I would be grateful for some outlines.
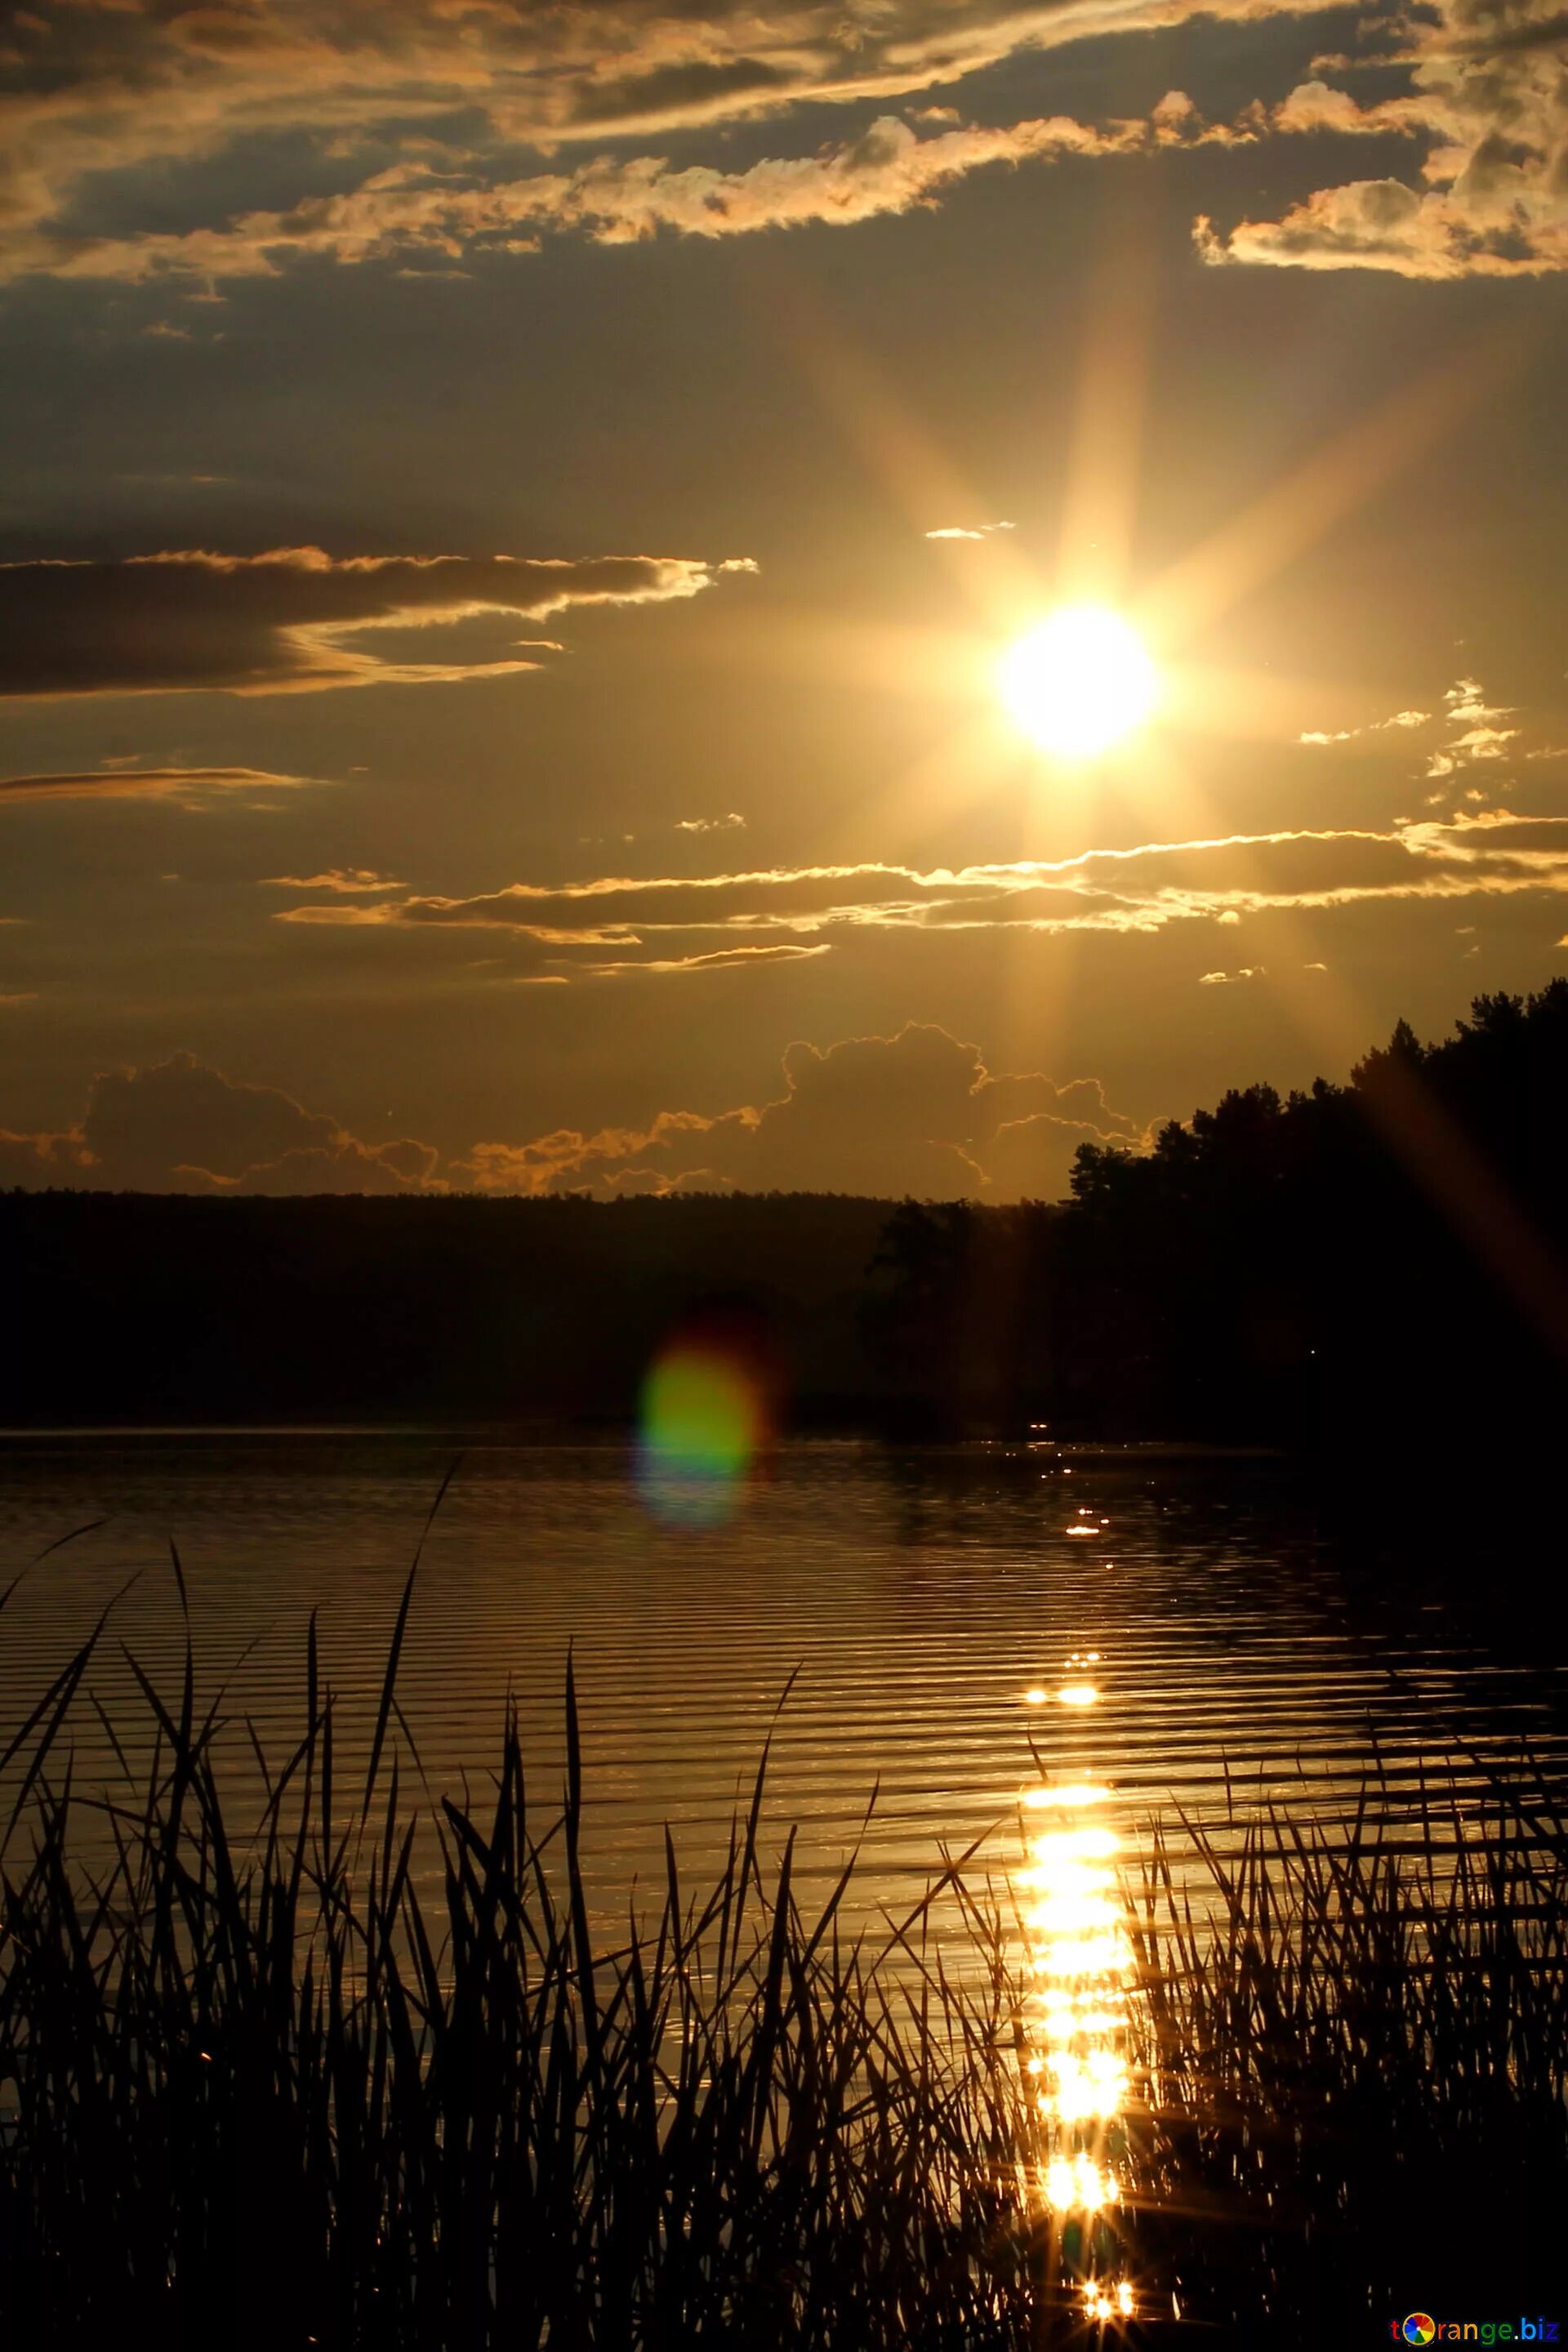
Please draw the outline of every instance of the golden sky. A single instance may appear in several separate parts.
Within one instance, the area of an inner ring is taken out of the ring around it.
[[[805,1186],[1001,1199],[1059,1194],[1079,1140],[1139,1138],[1230,1084],[1337,1076],[1401,1015],[1436,1034],[1481,990],[1540,986],[1568,947],[1568,34],[1555,2],[1370,8],[862,0],[708,6],[508,0],[38,0],[0,36],[0,1181],[263,1191]]]

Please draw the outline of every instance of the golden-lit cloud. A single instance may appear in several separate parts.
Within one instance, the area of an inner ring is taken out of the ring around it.
[[[692,877],[605,877],[562,886],[518,884],[467,898],[413,895],[372,905],[308,904],[280,910],[277,920],[310,925],[498,929],[552,950],[562,971],[687,970],[697,965],[698,949],[635,957],[647,944],[729,934],[726,961],[740,961],[733,935],[763,940],[781,932],[823,943],[866,929],[935,933],[983,929],[1155,933],[1182,921],[1232,922],[1250,914],[1568,892],[1568,818],[1494,809],[1369,828],[1279,831],[1089,850],[1068,858],[931,870],[879,863],[765,869]],[[622,950],[613,964],[578,962],[572,950]]]
[[[237,8],[170,9],[160,0],[44,0],[12,16],[0,69],[0,128],[6,162],[0,187],[0,272],[125,273],[135,235],[116,241],[84,226],[79,201],[100,173],[132,174],[171,162],[216,164],[243,140],[252,158],[271,133],[294,180],[275,213],[285,240],[331,206],[344,153],[433,154],[448,173],[518,151],[569,157],[574,149],[786,114],[805,105],[869,109],[943,90],[1026,51],[1168,25],[1194,12],[1189,0],[1087,0],[1071,10],[998,0],[896,0],[842,7],[834,0],[722,0],[704,10],[653,8],[646,0],[598,0],[593,8],[498,6],[480,0],[385,0],[385,5],[344,8],[326,0],[247,0]],[[701,210],[725,172],[686,182],[659,156],[605,167],[630,173],[594,218],[631,220],[639,208],[638,177],[666,182],[653,199],[672,215]],[[856,197],[814,211],[805,159],[783,158],[744,196],[719,188],[717,203],[828,219],[858,217]],[[186,232],[179,262],[168,232],[149,232],[145,247],[174,266],[211,270],[237,267],[243,236],[210,223]],[[1209,0],[1204,14],[1239,20],[1302,12],[1319,0]],[[941,136],[985,141],[950,106],[910,110]],[[499,202],[492,226],[519,236],[515,201]],[[426,201],[438,213],[441,191],[429,185]],[[374,174],[350,199],[374,191]]]
[[[351,9],[322,0],[248,0],[238,8],[169,9],[159,0],[41,0],[13,14],[0,66],[0,277],[210,280],[275,272],[289,257],[351,262],[422,255],[442,267],[481,248],[519,254],[563,228],[616,244],[666,230],[706,238],[803,223],[846,224],[931,202],[976,169],[1068,153],[1105,155],[1238,137],[1366,141],[1415,151],[1408,172],[1320,186],[1277,219],[1197,227],[1210,261],[1324,268],[1372,267],[1425,278],[1538,274],[1568,267],[1568,204],[1560,161],[1567,120],[1558,0],[1442,0],[1437,23],[1391,23],[1393,39],[1362,61],[1405,70],[1407,88],[1363,105],[1323,61],[1271,110],[1255,99],[1228,124],[1204,125],[1179,91],[1143,119],[1092,127],[1064,117],[974,124],[956,104],[918,104],[1026,52],[1205,19],[1211,23],[1309,15],[1321,0],[1087,0],[1072,8],[926,0],[839,6],[827,0],[724,0],[700,12],[613,0],[586,8],[500,6],[485,0],[398,0]],[[176,229],[134,219],[136,179],[172,164],[209,168],[215,195],[241,142],[252,164],[272,140],[276,200],[239,214],[220,207]],[[629,141],[682,140],[773,119],[779,151],[746,165],[625,150]],[[788,152],[787,118],[804,107],[861,112],[847,135],[804,153]],[[116,174],[124,226],[105,230],[93,185]]]
[[[247,767],[117,767],[90,771],[47,772],[0,777],[0,803],[63,799],[149,799],[200,805],[207,796],[237,792],[287,790],[314,783],[321,780]]]
[[[273,276],[289,260],[328,259],[342,266],[423,257],[450,260],[478,251],[528,252],[545,233],[579,233],[604,246],[635,244],[664,231],[707,240],[816,224],[844,226],[930,204],[958,182],[983,168],[1076,155],[1124,154],[1188,140],[1189,132],[1133,121],[1099,129],[1065,116],[940,131],[923,137],[901,116],[877,117],[858,137],[804,155],[765,158],[737,172],[705,164],[675,165],[663,156],[600,157],[570,170],[476,182],[437,161],[390,165],[350,192],[300,201],[285,209],[250,212],[212,227],[63,239],[39,237],[23,267],[66,278],[139,282],[172,277],[206,280]],[[1228,131],[1194,126],[1191,138],[1229,137]]]
[[[1437,25],[1410,23],[1405,28],[1411,46],[1397,61],[1408,69],[1408,89],[1363,106],[1348,91],[1315,78],[1294,89],[1268,118],[1278,133],[1421,142],[1414,177],[1381,176],[1318,188],[1276,221],[1243,221],[1224,236],[1201,220],[1196,235],[1207,260],[1327,269],[1377,268],[1420,279],[1535,276],[1568,268],[1568,79],[1563,64],[1563,17],[1559,0],[1509,0],[1484,8],[1472,0],[1443,0]]]
[[[773,945],[749,945],[706,951],[682,957],[596,961],[580,964],[576,969],[596,978],[629,973],[667,974],[748,968],[761,964],[792,962],[828,953],[826,943],[811,946],[781,943]]]
[[[1331,730],[1306,730],[1297,738],[1302,745],[1323,747],[1391,730],[1413,730],[1429,725],[1434,713],[1413,709],[1400,710],[1383,719],[1370,722],[1366,726]]]
[[[183,690],[273,693],[381,683],[449,682],[536,668],[532,654],[560,649],[547,641],[480,660],[394,659],[373,644],[377,631],[421,631],[497,614],[535,623],[576,607],[648,604],[691,597],[712,585],[721,567],[687,558],[615,556],[572,561],[510,557],[331,557],[316,547],[295,547],[247,557],[184,549],[109,562],[48,560],[0,564],[0,696],[40,697]]]
[[[928,530],[922,534],[927,540],[940,541],[982,541],[997,533],[1013,531],[1016,527],[1011,520],[999,520],[973,527],[948,526]]]
[[[978,1048],[933,1025],[910,1024],[895,1035],[845,1039],[825,1048],[797,1042],[784,1056],[784,1090],[771,1098],[711,1116],[667,1111],[642,1129],[558,1131],[521,1145],[480,1144],[448,1171],[481,1191],[544,1193],[583,1190],[607,1198],[627,1192],[823,1190],[895,1197],[1057,1198],[1065,1192],[1078,1144],[1142,1141],[1132,1122],[1110,1110],[1097,1079],[1057,1085],[1038,1074],[992,1075]]]
[[[309,876],[280,876],[262,877],[258,887],[272,888],[319,889],[340,895],[371,895],[407,887],[395,877],[385,877],[365,868],[332,868]]]
[[[93,1080],[81,1120],[63,1133],[0,1133],[0,1185],[210,1193],[411,1192],[463,1190],[528,1195],[584,1191],[596,1196],[746,1189],[839,1191],[892,1197],[1055,1198],[1064,1192],[1079,1142],[1141,1143],[1134,1123],[1110,1108],[1097,1079],[1057,1085],[1038,1074],[992,1075],[978,1050],[938,1027],[910,1024],[895,1035],[850,1038],[822,1048],[802,1042],[788,1048],[777,1094],[715,1114],[666,1111],[641,1127],[557,1131],[515,1143],[482,1141],[447,1161],[433,1145],[410,1139],[373,1146],[279,1089],[240,1082],[182,1052],[151,1066],[102,1073]]]

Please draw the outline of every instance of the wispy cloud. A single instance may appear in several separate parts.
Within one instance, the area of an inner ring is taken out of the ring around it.
[[[137,799],[171,800],[197,806],[208,795],[247,791],[293,790],[322,780],[246,767],[153,767],[142,769],[118,765],[100,770],[37,772],[0,778],[0,802],[64,799]]]
[[[1298,739],[1302,745],[1327,746],[1384,731],[1415,730],[1431,722],[1433,713],[1411,709],[1399,711],[1384,719],[1371,722],[1366,726],[1329,731],[1312,730],[1302,732]]]
[[[481,661],[394,659],[364,641],[383,630],[419,630],[495,614],[537,622],[577,607],[649,604],[690,597],[713,585],[719,567],[694,559],[615,555],[575,562],[509,557],[331,557],[317,548],[301,546],[246,557],[181,549],[110,563],[51,560],[0,564],[0,696],[54,696],[204,689],[251,694],[365,685],[491,677],[537,667],[533,654],[560,649],[550,640]]]
[[[280,876],[260,878],[258,887],[270,888],[319,889],[344,896],[369,895],[405,888],[406,885],[396,878],[380,875],[368,868],[331,868],[308,877]]]
[[[799,961],[830,952],[826,942],[810,946],[792,944],[749,945],[706,951],[678,958],[627,959],[587,961],[574,968],[594,977],[641,974],[663,975],[747,968],[773,963]]]
[[[664,156],[599,157],[566,172],[552,171],[503,181],[479,179],[437,163],[412,163],[387,167],[351,192],[298,202],[286,209],[251,212],[207,228],[65,238],[40,234],[14,258],[14,267],[69,278],[135,283],[165,278],[205,280],[274,276],[289,261],[328,259],[340,265],[533,249],[543,234],[576,233],[604,246],[635,244],[663,231],[709,240],[817,224],[844,226],[926,205],[977,170],[1061,156],[1123,154],[1173,142],[1152,124],[1124,121],[1101,130],[1064,116],[942,131],[922,137],[903,117],[887,114],[853,139],[806,155],[766,158],[736,173],[705,164],[676,165]]]
[[[468,898],[413,895],[372,905],[311,904],[280,909],[276,920],[310,924],[498,930],[529,941],[567,972],[589,970],[585,950],[613,949],[613,968],[689,969],[693,957],[722,948],[806,940],[826,944],[866,929],[931,934],[989,929],[1152,933],[1188,921],[1231,923],[1254,913],[1568,892],[1568,818],[1490,810],[1374,828],[1282,831],[1088,850],[1070,858],[926,870],[884,863],[769,868],[695,877],[606,876],[562,886],[521,883]]]

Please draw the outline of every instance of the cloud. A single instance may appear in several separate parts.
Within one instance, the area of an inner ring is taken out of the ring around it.
[[[1237,968],[1237,971],[1211,971],[1199,975],[1199,985],[1224,985],[1243,982],[1264,974],[1265,968],[1261,966]],[[1322,969],[1321,965],[1311,968]]]
[[[1436,716],[1451,730],[1462,729],[1429,753],[1425,774],[1428,780],[1449,777],[1465,765],[1502,757],[1506,747],[1519,738],[1521,729],[1498,726],[1495,722],[1511,714],[1509,707],[1488,705],[1479,681],[1466,676],[1444,691],[1442,713],[1405,709],[1364,727],[1301,733],[1298,739],[1302,745],[1324,747],[1389,730],[1414,730],[1429,724]]]
[[[423,929],[473,929],[508,934],[568,977],[640,970],[662,973],[769,959],[754,950],[783,950],[785,960],[865,930],[938,933],[993,929],[1153,934],[1183,921],[1233,923],[1248,915],[1400,902],[1568,893],[1568,819],[1491,809],[1373,828],[1295,830],[1087,850],[1067,859],[931,869],[873,863],[727,872],[695,877],[607,876],[560,886],[520,883],[468,898],[411,895],[368,905],[311,903],[279,910],[275,919],[294,923]]]
[[[366,895],[404,888],[407,886],[396,878],[379,875],[370,869],[358,868],[351,869],[333,868],[308,877],[282,876],[260,878],[258,887],[299,889],[321,889],[342,895]]]
[[[995,533],[1014,530],[1016,526],[1012,521],[1001,520],[972,528],[952,526],[926,530],[922,535],[929,541],[980,541]]]
[[[889,1196],[1058,1197],[1064,1190],[1080,1141],[1142,1142],[1135,1123],[1110,1108],[1095,1078],[1058,1085],[1037,1074],[993,1075],[977,1049],[936,1027],[910,1024],[896,1034],[791,1045],[783,1060],[782,1090],[762,1102],[718,1112],[663,1111],[642,1128],[555,1131],[519,1143],[483,1141],[447,1163],[432,1145],[409,1139],[373,1146],[278,1088],[239,1082],[183,1053],[147,1067],[102,1073],[92,1081],[81,1120],[63,1134],[0,1132],[0,1185],[244,1194],[449,1192],[536,1194],[585,1192],[598,1198],[741,1189],[840,1191]]]
[[[481,1144],[452,1169],[481,1191],[542,1193],[586,1191],[599,1197],[697,1190],[827,1190],[894,1197],[1055,1198],[1065,1192],[1074,1153],[1081,1141],[1141,1141],[1132,1122],[1110,1110],[1096,1079],[1059,1086],[1038,1075],[993,1076],[977,1048],[932,1025],[910,1024],[895,1035],[844,1039],[824,1048],[798,1042],[784,1056],[782,1095],[712,1116],[663,1112],[646,1129],[559,1130],[522,1145]]]
[[[1360,59],[1407,76],[1404,89],[1367,105],[1326,79],[1330,59],[1269,110],[1256,99],[1229,124],[1204,125],[1184,93],[1170,92],[1144,121],[1092,128],[1063,119],[976,126],[936,96],[1022,52],[1170,26],[1200,15],[1233,23],[1308,12],[1319,0],[1083,0],[1070,9],[1001,0],[890,0],[847,8],[833,0],[720,0],[708,8],[600,0],[591,8],[501,5],[501,0],[392,0],[372,9],[318,0],[242,0],[235,6],[180,8],[156,0],[41,0],[11,15],[0,63],[0,275],[192,282],[275,272],[292,258],[451,268],[477,251],[528,253],[551,231],[627,243],[664,229],[707,238],[793,225],[849,223],[934,202],[973,170],[1069,152],[1101,155],[1207,142],[1295,138],[1321,152],[1373,138],[1389,151],[1395,171],[1316,188],[1278,219],[1196,226],[1208,260],[1253,266],[1382,268],[1421,278],[1539,274],[1568,266],[1561,0],[1449,0],[1388,26],[1408,46]],[[740,171],[626,146],[826,106],[862,113],[853,132],[808,154],[773,153]],[[121,216],[177,163],[186,188],[232,186],[226,160],[244,144],[248,176],[264,160],[268,202],[235,215],[212,201],[180,230],[146,219],[106,234],[100,188],[112,187]],[[518,173],[528,152],[551,167]]]
[[[1412,709],[1399,711],[1384,719],[1371,722],[1367,726],[1328,731],[1303,731],[1297,739],[1301,745],[1326,746],[1352,740],[1366,734],[1397,730],[1405,730],[1416,729],[1429,723],[1434,714]]]
[[[715,567],[689,559],[611,556],[574,562],[509,557],[333,557],[308,546],[247,557],[181,550],[109,562],[49,560],[0,564],[0,696],[46,696],[215,689],[244,694],[497,676],[538,666],[515,652],[481,662],[391,659],[356,639],[388,629],[418,630],[497,614],[534,622],[579,606],[643,604],[689,597],[713,584]],[[124,772],[100,791],[137,788]],[[221,778],[249,772],[195,772]]]
[[[818,224],[847,225],[928,205],[976,169],[1074,155],[1124,153],[1174,141],[1151,125],[1126,121],[1100,131],[1064,116],[942,131],[923,138],[900,115],[876,118],[858,137],[803,156],[764,158],[737,173],[705,164],[676,165],[661,155],[600,156],[566,173],[552,171],[510,180],[479,179],[435,162],[387,166],[350,192],[300,200],[286,209],[249,212],[216,226],[120,236],[37,237],[15,264],[17,269],[131,283],[169,278],[208,280],[275,276],[286,262],[316,259],[345,266],[374,261],[451,260],[483,251],[514,254],[534,250],[542,233],[578,233],[601,245],[631,245],[665,231],[707,239]]]
[[[759,946],[748,945],[668,959],[643,959],[590,961],[574,968],[596,978],[629,973],[668,974],[730,969],[743,969],[757,965],[808,960],[830,952],[826,942],[813,946],[784,944]]]
[[[737,813],[732,812],[715,817],[677,820],[673,830],[683,833],[699,834],[708,832],[743,829],[746,824],[745,816]]]
[[[10,801],[52,799],[144,799],[171,800],[199,806],[205,796],[238,791],[291,789],[316,783],[321,780],[245,767],[163,767],[135,769],[117,765],[101,771],[48,772],[0,777],[0,806]],[[5,673],[5,653],[0,650],[0,677]],[[4,589],[0,586],[0,605],[4,601]]]
[[[1455,723],[1488,722],[1510,714],[1510,706],[1490,706],[1487,704],[1480,681],[1465,676],[1445,691],[1444,699],[1448,708],[1448,718]]]
[[[442,257],[474,229],[523,246],[541,200],[510,196],[494,166],[525,149],[556,159],[616,142],[784,114],[799,106],[883,107],[938,92],[1023,50],[1155,27],[1194,12],[1188,0],[1083,0],[1071,10],[1010,0],[891,0],[847,9],[833,0],[717,0],[712,7],[654,7],[646,0],[597,0],[591,9],[500,5],[489,0],[390,0],[372,9],[321,0],[242,0],[235,6],[182,8],[155,0],[39,0],[11,14],[0,62],[0,271],[135,272],[138,247],[150,266],[210,272],[265,249],[266,234],[304,250],[313,235],[370,241],[378,233],[373,197],[415,158],[426,175],[427,244]],[[225,158],[243,142],[251,167],[270,145],[277,203],[241,235],[209,220],[180,236],[154,231],[112,240],[96,232],[95,180],[116,173],[121,203],[138,173],[157,184],[162,164],[205,165],[222,187]],[[636,158],[608,215],[626,218],[638,175],[667,179],[658,202],[699,206],[711,191],[653,156]],[[470,182],[489,167],[467,219],[445,207],[436,173]],[[965,129],[954,107],[914,107],[921,127],[960,140],[990,136]],[[802,185],[774,202],[807,218],[860,217],[853,198],[811,209]],[[1238,20],[1277,12],[1277,0],[1211,0],[1207,13]],[[360,154],[382,167],[344,196],[331,193]],[[1168,141],[1184,128],[1181,109],[1167,100],[1150,134]],[[713,173],[721,207],[736,174]],[[570,166],[551,175],[571,191],[579,175]],[[787,177],[800,158],[762,167]],[[738,205],[764,203],[761,182]]]
[[[425,1189],[439,1157],[432,1147],[407,1140],[368,1146],[279,1089],[236,1081],[183,1052],[151,1066],[101,1073],[91,1081],[83,1117],[66,1133],[27,1135],[0,1129],[0,1184],[97,1190],[204,1192],[399,1192]]]
[[[1406,23],[1412,46],[1395,61],[1408,69],[1407,89],[1363,108],[1348,93],[1315,79],[1293,90],[1269,117],[1270,129],[1284,134],[1419,141],[1418,186],[1400,177],[1377,177],[1320,188],[1273,223],[1244,220],[1225,237],[1201,220],[1194,234],[1206,260],[1316,268],[1378,268],[1420,279],[1534,276],[1568,268],[1568,79],[1561,56],[1565,25],[1560,0],[1441,0],[1437,24]]]

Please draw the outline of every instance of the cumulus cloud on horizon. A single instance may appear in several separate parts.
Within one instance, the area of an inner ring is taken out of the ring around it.
[[[81,1119],[67,1131],[28,1134],[0,1129],[0,1184],[45,1189],[174,1192],[391,1192],[420,1188],[439,1157],[430,1147],[405,1139],[371,1147],[356,1139],[327,1115],[310,1112],[279,1089],[233,1080],[184,1051],[151,1066],[102,1072],[92,1079]]]
[[[977,1048],[934,1026],[910,1024],[896,1034],[791,1045],[783,1061],[781,1093],[716,1114],[663,1111],[644,1127],[559,1131],[519,1142],[483,1141],[448,1160],[431,1144],[406,1138],[374,1146],[277,1088],[236,1080],[184,1052],[148,1066],[101,1073],[92,1080],[81,1120],[59,1133],[0,1132],[0,1186],[242,1194],[477,1192],[536,1196],[584,1192],[599,1198],[702,1191],[838,1191],[889,1197],[1058,1198],[1066,1191],[1075,1151],[1082,1141],[1138,1147],[1144,1139],[1132,1121],[1109,1107],[1098,1079],[1056,1084],[1038,1074],[993,1075]]]
[[[482,661],[396,660],[363,642],[382,630],[417,630],[496,614],[536,623],[576,607],[649,604],[690,597],[713,585],[720,571],[745,567],[680,558],[612,556],[571,561],[506,556],[333,557],[314,547],[296,547],[246,557],[181,549],[113,562],[48,560],[0,563],[0,698],[204,690],[247,694],[496,677],[539,667],[531,655],[561,648],[545,640]],[[123,775],[100,791],[133,788]]]

